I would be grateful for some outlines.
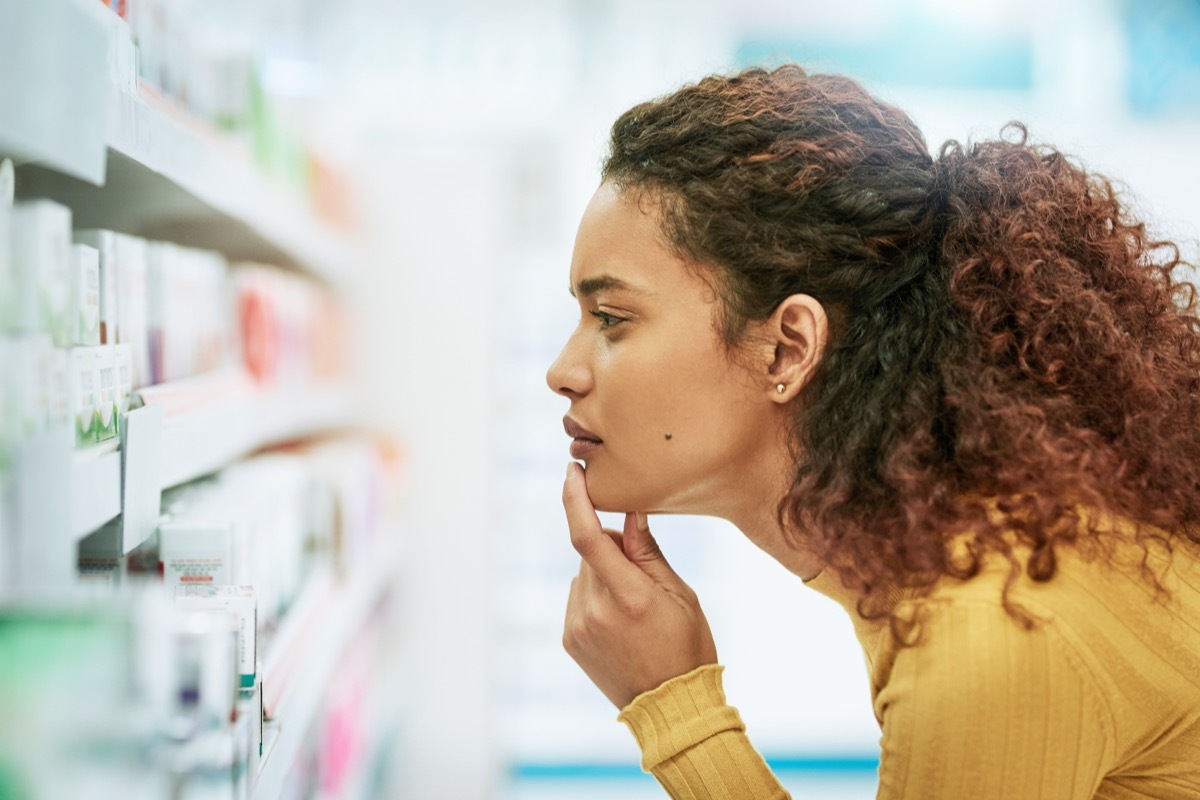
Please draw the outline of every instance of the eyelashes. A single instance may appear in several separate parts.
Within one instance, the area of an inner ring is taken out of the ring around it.
[[[626,321],[625,319],[603,311],[597,310],[588,312],[600,321],[600,330],[608,330],[621,323]]]

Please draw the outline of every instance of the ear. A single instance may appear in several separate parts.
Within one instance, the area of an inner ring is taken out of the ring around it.
[[[764,337],[774,346],[767,377],[770,382],[767,390],[776,402],[785,403],[795,398],[811,378],[821,360],[827,343],[828,331],[828,318],[821,303],[809,295],[795,294],[784,299],[765,323]]]

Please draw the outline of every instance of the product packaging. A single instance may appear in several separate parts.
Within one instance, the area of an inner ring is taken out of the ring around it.
[[[100,267],[99,252],[96,248],[83,244],[74,244],[71,249],[71,301],[72,311],[70,315],[71,325],[71,345],[76,346],[96,346],[100,344]]]
[[[117,407],[119,417],[129,412],[130,399],[132,392],[132,350],[129,344],[118,344],[113,347],[115,366]],[[120,421],[117,428],[120,430]]]
[[[110,230],[75,230],[74,239],[77,244],[87,245],[96,249],[98,253],[99,271],[99,344],[114,344],[117,340],[117,281],[118,235]]]
[[[111,346],[99,346],[94,348],[97,377],[97,415],[95,436],[97,441],[104,441],[118,437],[120,420],[117,396],[117,384],[115,354]]]
[[[234,570],[233,558],[234,540],[232,527],[228,522],[183,518],[174,518],[159,524],[159,556],[164,583],[169,587],[195,584],[228,585],[233,584]]]
[[[257,606],[254,588],[250,586],[223,586],[203,584],[177,585],[175,592],[176,606],[186,610],[216,611],[233,614],[237,620],[237,637],[238,685],[241,690],[253,692],[256,679],[257,649]]]
[[[13,265],[13,248],[11,223],[13,199],[15,184],[15,173],[11,160],[5,159],[0,162],[0,335],[13,332],[16,328],[15,310],[16,292],[16,283]]]
[[[149,338],[147,316],[148,288],[147,279],[147,242],[138,238],[119,234],[116,238],[116,263],[117,321],[116,342],[129,345],[131,349],[131,377],[133,390],[150,385]]]
[[[57,347],[71,346],[72,309],[71,304],[71,212],[69,208],[49,200],[20,201],[13,207],[11,219],[15,297],[16,327],[20,333],[48,333]]]
[[[69,351],[51,347],[47,344],[42,347],[43,371],[47,379],[46,394],[46,424],[49,429],[58,429],[72,424],[71,386],[69,377],[70,365]]]
[[[148,250],[148,309],[151,373],[154,383],[169,382],[211,371],[228,363],[230,353],[231,305],[227,266],[223,257],[216,253],[162,243],[150,243]]]
[[[85,347],[68,349],[68,383],[72,417],[74,421],[76,446],[84,446],[98,442],[100,419],[99,406],[97,348]]]
[[[14,338],[9,343],[9,364],[11,371],[11,397],[14,408],[13,416],[17,437],[22,439],[41,432],[47,428],[50,418],[52,353],[54,349],[47,335],[31,335]]]

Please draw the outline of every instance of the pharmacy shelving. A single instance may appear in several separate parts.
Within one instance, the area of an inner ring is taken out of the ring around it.
[[[51,41],[66,26],[93,46],[62,61],[80,74],[67,80],[54,77],[54,95],[64,95],[61,109],[32,97],[30,75],[46,74],[44,83],[52,81],[41,46],[8,48],[19,63],[0,71],[0,99],[25,113],[0,115],[0,156],[15,157],[20,175],[18,190],[22,195],[48,197],[73,208],[76,228],[101,228],[223,251],[230,258],[295,267],[336,285],[356,260],[352,236],[317,214],[301,193],[273,180],[255,164],[249,145],[197,118],[173,100],[129,79],[126,85],[107,73],[104,42],[129,35],[127,26],[93,0],[49,0],[45,3],[21,4],[31,30],[45,29]]]
[[[17,198],[48,198],[70,207],[74,229],[105,229],[220,253],[231,265],[246,261],[288,268],[326,285],[313,290],[335,298],[344,292],[353,269],[362,263],[352,234],[319,214],[305,192],[268,174],[259,166],[247,142],[196,118],[177,101],[110,73],[102,61],[128,26],[94,0],[41,0],[13,9],[19,24],[0,27],[0,138],[0,156],[15,159]],[[0,562],[0,607],[47,591],[76,588],[81,551],[115,540],[126,554],[153,535],[160,521],[162,491],[214,474],[260,451],[353,428],[357,399],[329,346],[325,362],[308,364],[280,358],[278,371],[237,367],[134,390],[129,411],[120,415],[121,440],[74,448],[74,431],[61,426],[20,443],[11,473],[12,527],[0,529],[0,547],[13,549],[12,565]],[[320,728],[327,689],[338,681],[337,671],[396,578],[402,561],[396,529],[381,531],[371,546],[331,544],[329,562],[315,567],[277,629],[262,648],[264,708],[270,713],[253,798],[279,798],[297,766],[311,731]],[[56,76],[57,61],[75,71]],[[321,466],[337,472],[337,455]],[[244,321],[232,313],[229,325],[236,330]],[[232,352],[219,363],[242,362]],[[157,372],[180,376],[190,369]]]
[[[246,147],[190,117],[172,101],[143,87],[135,94],[115,85],[107,86],[107,173],[102,187],[54,170],[31,165],[20,168],[19,192],[23,195],[48,197],[73,208],[76,228],[103,228],[191,246],[221,249],[230,259],[272,263],[299,269],[334,285],[341,283],[355,258],[350,238],[315,214],[299,197],[276,185],[255,166]]]
[[[71,533],[75,540],[109,522],[121,512],[121,455],[117,448],[117,444],[114,440],[106,445],[99,445],[75,452],[71,460],[72,479],[71,484]]]
[[[375,545],[347,572],[354,577],[340,580],[329,570],[322,570],[309,579],[303,592],[285,618],[264,659],[264,699],[271,721],[265,725],[263,758],[253,793],[254,800],[274,800],[279,797],[306,736],[322,706],[325,690],[336,678],[335,671],[342,655],[394,581],[402,564],[403,556],[400,537],[391,534]]]
[[[262,448],[346,427],[352,419],[352,401],[350,392],[343,385],[334,385],[244,391],[165,418],[163,425],[161,488],[169,488],[213,472]],[[149,404],[157,390],[175,388],[168,385],[144,391],[143,396]]]
[[[161,402],[171,410],[162,426],[162,458],[157,489],[167,489],[213,472],[263,448],[343,428],[351,422],[352,399],[348,388],[337,384],[288,390],[253,388],[248,379],[225,377],[197,378],[142,390],[149,403]],[[117,516],[121,511],[121,454],[113,443],[77,451],[72,458],[71,535],[77,540]],[[215,395],[220,398],[211,402],[196,399]]]

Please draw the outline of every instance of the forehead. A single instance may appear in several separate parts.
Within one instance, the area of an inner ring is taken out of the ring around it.
[[[611,278],[633,290],[646,294],[670,293],[697,279],[685,263],[669,246],[662,231],[659,212],[653,198],[636,192],[619,192],[612,184],[606,183],[599,187],[586,208],[578,230],[570,273],[572,291],[596,285],[598,278]],[[622,288],[607,280],[601,282],[605,288]]]

